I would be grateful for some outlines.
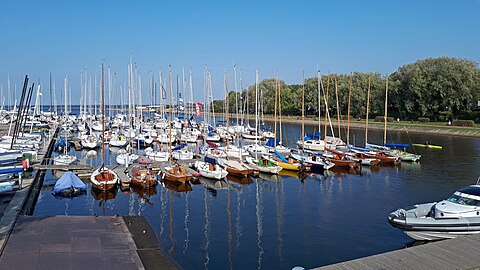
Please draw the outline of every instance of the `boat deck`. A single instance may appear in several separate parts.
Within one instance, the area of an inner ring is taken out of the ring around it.
[[[450,269],[479,269],[480,265],[480,234],[476,235],[461,236],[457,238],[434,242],[394,251],[348,261],[316,268],[318,270],[336,270],[359,269],[433,269],[437,270]]]

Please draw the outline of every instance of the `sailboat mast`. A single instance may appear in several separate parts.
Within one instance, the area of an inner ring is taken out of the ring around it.
[[[278,81],[278,102],[279,120],[279,138],[283,145],[282,136],[282,118],[281,101],[281,91],[280,84]]]
[[[335,77],[335,86],[336,100],[337,114],[337,118],[338,134],[338,138],[341,139],[341,131],[340,114],[340,109],[338,97],[338,87],[337,80]]]
[[[194,104],[193,89],[192,72],[190,68],[189,73],[189,78],[190,94],[190,103],[193,105]],[[192,118],[194,114],[194,111],[192,111],[191,114]],[[189,112],[189,116],[190,118],[190,114]],[[194,106],[191,107],[194,108]]]
[[[305,132],[304,127],[305,109],[305,85],[304,70],[302,73],[302,149],[304,149],[304,144]]]
[[[105,157],[104,150],[104,139],[105,135],[104,130],[105,132],[105,126],[104,108],[104,65],[102,62],[102,69],[101,88],[101,99],[102,105],[101,109],[102,115],[102,137],[101,135],[102,141],[102,165],[103,167]]]
[[[169,66],[169,83],[170,101],[169,112],[170,116],[169,127],[169,147],[170,155],[169,160],[171,165],[172,163],[171,153],[172,145],[172,129],[173,113],[172,109],[173,103],[173,92],[172,73],[171,66]]]
[[[325,105],[326,115],[324,129],[324,143],[326,146],[327,131],[327,127],[329,119],[328,96],[329,92],[330,78],[330,74],[328,74],[327,79],[327,87],[326,92],[324,97],[325,103],[326,107]]]
[[[51,73],[50,71],[49,78],[49,82],[50,98],[50,105],[49,112],[52,112],[53,103],[52,88],[52,78]],[[3,97],[3,92],[2,94],[2,99]]]
[[[255,132],[257,133],[258,131],[258,70],[256,70],[256,74],[255,91],[255,116],[256,114],[255,121]],[[255,142],[257,142],[257,141],[258,134],[255,134]]]
[[[67,84],[68,86],[67,77],[68,76],[66,73],[64,81],[64,113],[65,117],[66,117],[68,113],[67,112]]]
[[[365,126],[366,124],[365,133],[365,147],[368,142],[368,125],[369,115],[369,111],[370,87],[370,76],[368,79],[367,100],[366,115],[366,121]]]
[[[275,90],[275,96],[274,113],[274,147],[276,147],[276,141],[277,135],[276,137],[277,131],[277,109],[278,91],[278,69],[276,72]]]
[[[320,73],[321,72],[317,71],[317,79],[318,103],[318,131],[320,134],[321,130],[321,97],[320,88],[321,90]]]
[[[226,130],[226,135],[227,133],[226,142],[227,147],[228,145],[229,140],[228,136],[229,118],[229,107],[228,94],[228,90],[226,77],[226,73],[224,73],[224,78],[225,96],[225,116],[226,114],[225,118],[226,124],[225,122]]]
[[[351,101],[352,83],[352,74],[350,74],[350,84],[349,88],[348,103],[347,121],[347,145],[351,145],[349,144],[350,130],[350,109]]]
[[[237,78],[236,70],[236,66],[235,64],[233,68],[234,70],[234,74],[235,92],[235,96],[236,114],[236,124],[237,128],[239,124],[239,118],[238,109],[239,111],[238,104],[238,95]]]
[[[388,97],[388,77],[387,75],[386,82],[385,99],[384,123],[384,134],[383,145],[387,144],[386,143],[387,129],[387,115]]]

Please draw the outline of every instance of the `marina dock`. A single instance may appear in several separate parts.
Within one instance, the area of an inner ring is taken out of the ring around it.
[[[458,269],[479,269],[480,265],[480,235],[468,235],[451,239],[435,242],[428,243],[421,245],[366,257],[316,268],[316,270],[339,270],[362,269],[433,269],[437,270]]]
[[[115,216],[109,217],[81,216],[65,216],[43,217],[20,216],[17,221],[10,237],[9,242],[0,258],[0,269],[147,269],[155,269],[159,265],[163,269],[178,269],[162,252],[154,232],[146,220],[142,217],[125,217]]]

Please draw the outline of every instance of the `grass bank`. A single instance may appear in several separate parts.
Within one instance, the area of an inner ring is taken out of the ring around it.
[[[455,136],[476,137],[480,137],[480,129],[477,124],[476,127],[470,127],[448,126],[446,122],[440,122],[422,123],[415,121],[398,121],[393,122],[387,122],[387,130],[406,130],[409,132],[429,134],[434,134]],[[282,123],[294,124],[301,125],[301,116],[282,116]],[[359,119],[351,119],[350,123],[350,127],[365,128],[365,119],[357,120]],[[374,122],[372,118],[369,122],[369,129],[384,129],[384,122]],[[318,125],[318,118],[305,117],[305,125]],[[267,122],[273,122],[273,116],[267,115],[263,118]],[[347,121],[341,120],[341,126],[344,127],[347,125]],[[337,124],[337,119],[332,119],[332,123],[336,128]],[[255,115],[248,115],[249,120],[255,120]],[[229,119],[235,119],[236,115],[232,114]],[[322,119],[322,126],[325,122],[325,119]],[[218,114],[219,118],[223,114]]]

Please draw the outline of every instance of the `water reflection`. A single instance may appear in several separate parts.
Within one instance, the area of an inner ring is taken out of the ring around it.
[[[253,181],[250,176],[242,177],[230,174],[228,174],[226,178],[227,178],[227,180],[243,185],[248,185],[253,183]]]
[[[111,200],[115,199],[116,196],[118,191],[116,188],[105,191],[106,190],[100,190],[93,187],[91,187],[91,193],[94,199],[98,201],[104,201]]]
[[[274,182],[281,182],[283,177],[277,174],[259,173],[258,177],[263,180]]]
[[[160,183],[162,186],[170,190],[177,192],[188,192],[193,190],[191,185],[189,182],[183,183],[173,182],[166,180],[161,180]]]
[[[263,201],[262,190],[259,184],[259,182],[257,179],[256,184],[256,213],[257,235],[257,244],[258,250],[257,269],[261,269],[262,267],[262,257],[264,253],[264,250],[262,246],[263,226]]]
[[[183,254],[186,255],[189,244],[189,229],[188,225],[189,213],[189,194],[187,193],[185,197],[185,216],[184,220],[185,234],[184,246],[183,250]]]
[[[204,196],[204,219],[205,217],[204,232],[205,241],[204,248],[204,266],[207,270],[210,262],[210,254],[209,256],[210,248],[210,219],[209,204],[208,200],[209,196],[208,197],[207,189],[205,189]]]
[[[206,188],[212,190],[219,190],[228,189],[229,187],[229,185],[227,181],[223,179],[219,180],[215,180],[201,177],[200,176],[199,180],[203,185]],[[217,193],[215,192],[214,192],[215,194]]]

